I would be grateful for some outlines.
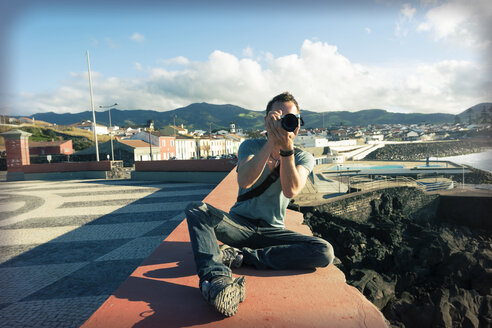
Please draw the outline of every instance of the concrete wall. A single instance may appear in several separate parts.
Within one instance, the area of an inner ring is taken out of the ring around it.
[[[35,173],[13,172],[7,172],[6,177],[7,181],[38,180],[63,180],[86,179],[107,179],[107,171],[78,171],[76,172],[62,172],[40,173]]]
[[[385,202],[391,202],[391,208],[396,207],[401,208],[402,212],[412,214],[431,203],[438,198],[438,195],[428,195],[416,188],[408,187],[396,187],[366,192],[354,193],[330,200],[328,200],[325,204],[315,207],[322,211],[341,218],[352,220],[358,222],[364,222],[376,211],[384,210]]]
[[[453,224],[492,231],[492,222],[489,217],[492,212],[492,203],[490,195],[481,196],[445,195],[425,193],[416,188],[403,186],[378,190],[362,193],[353,193],[331,200],[327,200],[325,204],[317,206],[306,211],[316,210],[339,218],[362,223],[373,215],[388,214],[396,210],[418,222],[445,222]]]
[[[174,182],[187,182],[204,183],[217,184],[226,177],[229,172],[137,172],[133,171],[135,172],[131,172],[131,179],[134,180],[151,181]]]
[[[107,179],[112,171],[112,161],[101,161],[99,162],[84,162],[62,163],[50,163],[26,165],[10,169],[7,173],[6,177],[8,181],[31,180],[44,180],[67,179]]]
[[[54,163],[35,164],[29,165],[24,165],[8,170],[14,172],[24,172],[25,174],[32,173],[42,173],[65,172],[90,171],[111,171],[111,161],[101,161],[99,162],[76,162]]]
[[[135,162],[135,170],[131,176],[131,180],[145,180],[169,182],[192,182],[217,184],[226,177],[229,172],[236,166],[238,160],[228,159],[218,159],[216,160],[179,160],[157,161],[145,161]]]
[[[228,159],[218,159],[214,160],[181,160],[159,161],[141,161],[135,162],[135,172],[230,172],[236,165],[238,160]]]

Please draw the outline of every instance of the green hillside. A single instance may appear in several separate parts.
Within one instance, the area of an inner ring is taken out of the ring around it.
[[[469,124],[492,123],[492,103],[481,103],[467,109],[461,113],[456,116],[455,121],[461,122]]]
[[[163,112],[148,110],[125,110],[111,109],[111,116],[112,124],[122,127],[146,126],[148,120],[153,120],[156,129],[170,124],[183,125],[187,128],[193,130],[197,129],[209,130],[210,124],[213,130],[228,128],[230,123],[234,122],[236,126],[247,130],[262,129],[264,125],[264,111],[255,111],[228,104],[224,105],[217,105],[205,103],[195,103],[185,107]],[[306,127],[316,128],[342,125],[349,126],[366,126],[370,124],[393,124],[450,123],[455,122],[455,115],[438,113],[434,114],[426,114],[414,113],[410,114],[394,113],[379,109],[369,109],[355,112],[343,111],[327,111],[319,113],[306,110],[302,111]],[[91,119],[93,114],[89,111],[71,114],[43,113],[32,115],[36,119],[60,125],[68,125]],[[96,122],[105,125],[109,125],[109,118],[108,111],[96,112]]]

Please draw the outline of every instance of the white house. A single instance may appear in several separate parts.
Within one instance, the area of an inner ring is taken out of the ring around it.
[[[71,125],[73,126],[73,127],[90,131],[94,131],[93,129],[93,125],[92,121],[88,120],[83,122]],[[96,134],[100,135],[104,135],[109,134],[108,128],[106,126],[102,125],[96,123]]]
[[[305,148],[318,147],[324,147],[328,146],[328,140],[327,138],[315,135],[297,135],[295,139],[295,144],[300,146],[301,147]]]
[[[384,139],[384,135],[380,134],[375,134],[373,135],[366,135],[365,138],[365,142],[368,144],[372,144],[379,143],[383,142]]]
[[[185,159],[189,159],[196,158],[197,156],[197,152],[196,141],[195,139],[191,137],[181,136],[176,136],[175,144],[176,146],[176,158],[184,160]]]
[[[220,156],[225,154],[226,152],[225,138],[215,138],[210,140],[210,148],[211,156]]]
[[[411,131],[406,134],[406,138],[409,140],[417,140],[419,138],[419,134],[418,133],[414,131]]]

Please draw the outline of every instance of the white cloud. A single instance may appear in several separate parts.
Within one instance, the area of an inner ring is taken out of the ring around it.
[[[410,7],[412,6],[408,3],[404,3],[401,10],[400,9],[398,21],[396,23],[394,34],[399,37],[405,37],[409,34],[409,29],[408,25],[411,23],[416,12],[416,8]]]
[[[463,0],[453,0],[439,5],[430,9],[425,16],[425,20],[418,26],[417,30],[421,32],[431,32],[435,40],[449,42],[467,47],[474,47],[483,49],[492,47],[492,35],[490,31],[492,30],[492,5],[489,0],[477,0],[473,1]]]
[[[173,109],[195,102],[206,102],[220,104],[229,103],[255,110],[263,110],[268,100],[280,92],[289,91],[295,95],[303,109],[315,111],[342,110],[357,110],[371,108],[381,108],[412,112],[440,112],[457,113],[477,103],[490,100],[491,81],[481,65],[465,61],[447,61],[415,64],[401,63],[397,66],[365,66],[352,62],[340,53],[337,47],[326,43],[305,40],[298,54],[278,57],[266,52],[261,54],[261,59],[239,58],[231,54],[218,50],[211,53],[206,61],[193,62],[181,56],[161,62],[159,66],[146,70],[147,75],[136,79],[107,77],[98,72],[93,72],[93,87],[96,106],[107,103],[107,99],[114,99],[122,109],[150,109],[162,111]],[[10,104],[16,113],[29,114],[48,111],[63,112],[79,112],[90,108],[87,73],[83,72],[79,74],[72,73],[69,81],[51,94],[21,94]]]
[[[136,62],[134,66],[135,69],[139,71],[143,70],[142,69],[142,65],[140,64],[142,63]]]
[[[413,17],[416,12],[416,8],[412,8],[410,4],[409,3],[405,3],[404,5],[403,3],[403,7],[400,12],[403,16],[404,17],[410,21],[412,21]]]
[[[248,47],[244,48],[242,52],[243,56],[248,57],[253,57],[254,53],[253,48],[252,48],[248,46]]]
[[[178,65],[179,66],[185,66],[191,63],[190,62],[187,58],[186,58],[182,56],[178,56],[170,59],[160,60],[158,62],[163,65],[166,66]]]
[[[137,32],[133,33],[130,37],[130,39],[136,42],[141,42],[145,41],[145,39],[144,35],[141,34]]]
[[[367,34],[371,34],[372,31],[371,30],[369,27],[366,27],[365,30]]]

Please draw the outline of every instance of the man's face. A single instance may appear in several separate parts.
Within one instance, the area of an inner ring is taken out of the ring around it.
[[[299,114],[299,113],[296,106],[293,102],[289,101],[290,102],[275,102],[272,107],[272,111],[280,111],[283,113],[280,115],[293,114]]]
[[[276,102],[272,105],[272,109],[271,110],[265,117],[265,128],[267,124],[267,118],[273,114],[275,118],[275,120],[279,121],[281,120],[281,116],[289,114],[299,114],[299,112],[294,102],[289,101],[287,102]],[[297,134],[298,130],[297,130],[293,133]]]

